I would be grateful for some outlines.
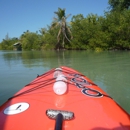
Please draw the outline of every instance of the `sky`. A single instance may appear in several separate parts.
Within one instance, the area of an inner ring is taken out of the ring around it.
[[[63,9],[64,7],[66,10],[66,16],[67,14],[71,14],[71,15],[68,19],[69,22],[73,16],[76,15],[81,14],[85,17],[89,14],[96,14],[100,16],[102,16],[104,15],[104,11],[107,11],[109,5],[108,4],[108,0],[0,0],[0,43],[8,33],[9,38],[17,37],[18,38],[20,37],[22,33],[28,30],[31,32],[35,32],[41,29],[41,28],[45,28],[48,26],[46,25],[51,25],[52,21],[55,16],[54,12],[57,11],[59,7]]]

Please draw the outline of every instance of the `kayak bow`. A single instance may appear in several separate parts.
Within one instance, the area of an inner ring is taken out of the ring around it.
[[[92,81],[88,78],[82,74],[75,70],[68,67],[62,66],[59,68],[53,69],[39,76],[30,83],[25,86],[18,92],[6,101],[0,108],[0,130],[55,130],[80,130],[109,130],[113,129],[124,130],[130,130],[130,117],[128,113],[122,108],[105,92]]]

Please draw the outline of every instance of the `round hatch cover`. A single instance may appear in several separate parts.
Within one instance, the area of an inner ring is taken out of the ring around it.
[[[9,115],[17,114],[22,112],[28,109],[29,108],[29,104],[24,102],[19,102],[21,103],[18,103],[11,105],[4,110],[4,114]]]

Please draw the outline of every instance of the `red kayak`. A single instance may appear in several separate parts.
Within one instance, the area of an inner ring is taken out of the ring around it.
[[[64,66],[53,69],[39,76],[30,83],[25,86],[18,92],[13,96],[8,99],[0,108],[0,130],[130,130],[130,117],[128,113],[122,108],[105,92],[87,77],[75,70]]]

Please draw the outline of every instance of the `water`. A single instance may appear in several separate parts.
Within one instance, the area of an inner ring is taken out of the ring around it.
[[[112,97],[113,97],[116,102],[120,105],[129,113],[130,113],[130,52],[128,51],[119,51],[113,52],[115,51],[108,52],[76,51],[0,51],[0,101],[0,105],[2,104],[10,97],[24,86],[34,79],[37,75],[37,74],[41,74],[53,68],[58,67],[62,65],[71,67],[79,71],[91,79]]]

